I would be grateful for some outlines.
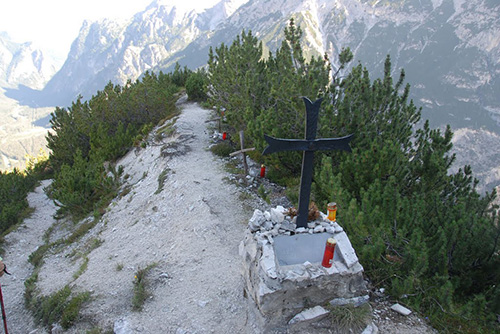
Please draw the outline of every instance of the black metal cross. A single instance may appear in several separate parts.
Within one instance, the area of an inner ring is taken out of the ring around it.
[[[306,129],[305,140],[293,139],[280,139],[264,135],[266,141],[269,145],[263,150],[263,155],[277,152],[288,151],[303,151],[303,157],[299,198],[299,209],[296,223],[297,227],[307,227],[307,222],[310,196],[313,172],[313,165],[314,151],[321,150],[342,150],[352,152],[349,143],[352,138],[353,134],[339,138],[334,138],[316,139],[317,125],[320,105],[323,99],[317,99],[314,103],[305,97],[303,98],[306,108]]]

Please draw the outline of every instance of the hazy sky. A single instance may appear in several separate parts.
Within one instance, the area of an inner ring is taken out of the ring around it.
[[[6,31],[14,41],[19,42],[33,41],[45,49],[50,49],[62,57],[66,56],[73,41],[77,36],[80,28],[84,20],[92,21],[103,18],[129,18],[136,13],[145,9],[153,0],[35,0],[0,0],[0,31]],[[186,6],[199,7],[206,7],[219,1],[217,0],[161,0],[166,3],[175,3]]]

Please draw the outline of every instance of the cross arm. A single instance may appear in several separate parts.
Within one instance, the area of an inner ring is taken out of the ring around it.
[[[306,151],[329,150],[342,150],[352,152],[349,143],[352,140],[353,134],[339,138],[319,139],[310,140],[292,139],[282,139],[276,138],[266,135],[264,135],[266,141],[269,145],[263,150],[263,155],[265,155],[277,152],[288,151]]]

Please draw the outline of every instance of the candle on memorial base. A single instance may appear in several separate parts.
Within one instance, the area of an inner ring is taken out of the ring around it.
[[[260,176],[261,178],[265,177],[265,169],[266,169],[265,165],[261,165]]]
[[[336,220],[336,218],[337,206],[335,202],[330,202],[329,204],[328,202],[327,208],[328,214],[327,219],[333,222],[337,221]]]
[[[333,238],[328,238],[326,244],[323,258],[322,265],[324,267],[329,268],[332,266],[333,262],[333,258],[336,245],[336,240]]]

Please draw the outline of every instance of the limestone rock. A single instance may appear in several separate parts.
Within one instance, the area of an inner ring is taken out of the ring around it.
[[[325,228],[321,225],[317,225],[316,227],[315,225],[313,232],[316,233],[321,233],[325,231]]]
[[[329,311],[320,306],[315,306],[315,307],[307,309],[298,314],[290,320],[288,324],[291,325],[299,322],[306,321],[315,320],[319,320],[327,315],[328,315]]]
[[[128,334],[132,332],[130,328],[129,323],[127,320],[123,319],[118,319],[120,320],[115,321],[113,331],[116,334]]]
[[[277,208],[271,208],[270,212],[271,218],[271,220],[275,223],[282,223],[284,220],[285,216],[283,212],[285,211],[284,207],[280,206],[275,207]]]
[[[258,231],[262,225],[266,220],[264,215],[261,210],[257,209],[255,209],[253,215],[249,221],[248,225],[249,229],[253,232]]]
[[[338,248],[339,253],[343,259],[346,266],[350,268],[358,263],[358,259],[347,235],[345,232],[341,232],[334,235],[337,242],[336,252]]]
[[[378,327],[373,323],[371,323],[365,328],[361,334],[376,334],[380,331],[378,331]]]
[[[407,316],[411,314],[412,312],[412,311],[401,305],[397,303],[393,305],[392,304],[391,309],[394,311],[403,315]]]
[[[354,306],[354,307],[358,307],[368,302],[369,300],[369,295],[364,295],[366,296],[362,296],[350,298],[338,298],[334,299],[329,302],[331,306],[341,306],[350,304]]]

